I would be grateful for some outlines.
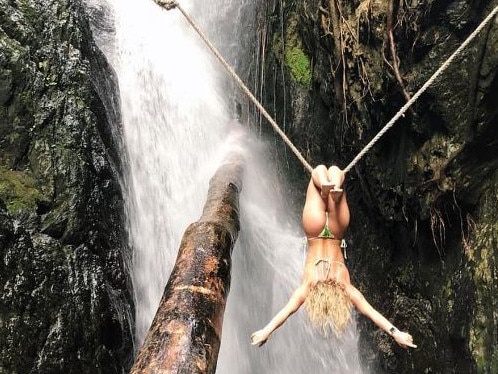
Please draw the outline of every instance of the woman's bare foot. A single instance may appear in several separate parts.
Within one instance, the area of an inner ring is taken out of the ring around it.
[[[330,182],[326,182],[321,185],[321,197],[324,199],[326,199],[331,191],[334,190],[335,186]]]
[[[343,190],[341,189],[335,189],[337,190],[332,190],[330,191],[330,195],[332,199],[335,203],[338,203],[343,193]]]
[[[345,178],[345,173],[338,167],[334,165],[328,169],[328,178],[331,183],[336,186],[336,190],[342,189],[341,188]]]

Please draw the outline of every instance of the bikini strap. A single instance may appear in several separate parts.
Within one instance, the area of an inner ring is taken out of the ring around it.
[[[344,254],[343,254],[345,261],[347,258],[347,253],[346,248],[347,250],[347,244],[345,239],[341,239],[341,243],[340,245],[343,250]]]
[[[343,239],[334,238],[330,237],[322,237],[318,236],[316,237],[311,237],[306,239],[309,241],[319,239],[330,240],[334,241],[341,246],[342,249],[343,243],[342,245]]]
[[[308,247],[308,239],[305,235],[302,240],[303,256],[303,267],[305,266],[306,260],[306,255]]]

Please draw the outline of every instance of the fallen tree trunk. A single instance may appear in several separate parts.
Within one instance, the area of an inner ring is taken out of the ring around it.
[[[240,154],[231,154],[211,179],[206,202],[202,215],[198,221],[189,225],[183,236],[176,262],[166,287],[157,312],[131,370],[131,374],[144,373],[215,373],[220,344],[224,311],[230,286],[231,266],[231,254],[240,228],[238,208],[239,192],[242,186],[243,158]]]

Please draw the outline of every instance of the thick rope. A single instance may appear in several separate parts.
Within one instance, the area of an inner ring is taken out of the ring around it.
[[[448,67],[453,61],[483,29],[498,12],[498,5],[492,11],[481,23],[475,30],[443,64],[411,98],[401,108],[395,115],[343,170],[345,173],[349,172],[352,168],[395,123],[413,104],[434,82]],[[254,96],[237,74],[216,49],[178,3],[177,1],[159,0],[154,0],[159,6],[163,7],[167,10],[178,8],[186,19],[199,35],[204,42],[233,77],[238,84],[273,127],[302,163],[307,170],[311,173],[313,169],[311,166],[287,137],[278,125]]]
[[[298,150],[292,143],[278,125],[268,113],[236,73],[202,32],[178,3],[175,1],[155,0],[156,3],[168,10],[172,9],[176,7],[183,15],[205,43],[232,76],[241,88],[263,115],[270,123],[274,129],[281,137],[298,158],[306,169],[311,173],[313,169],[309,163],[304,158]]]
[[[493,9],[493,10],[482,22],[475,30],[445,62],[413,96],[409,101],[405,103],[399,111],[395,115],[381,130],[363,149],[346,167],[344,170],[345,173],[349,171],[372,147],[394,124],[400,117],[402,117],[409,108],[436,79],[467,46],[480,32],[491,19],[495,16],[498,11],[498,6]]]

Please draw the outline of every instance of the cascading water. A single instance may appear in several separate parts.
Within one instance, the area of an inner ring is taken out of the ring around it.
[[[217,372],[230,374],[255,373],[363,373],[359,363],[354,325],[342,338],[322,336],[311,328],[300,311],[273,335],[267,344],[259,349],[250,345],[250,334],[264,325],[285,303],[300,279],[303,253],[300,217],[291,218],[286,202],[285,190],[272,175],[272,167],[267,162],[265,145],[247,133],[243,138],[230,136],[231,132],[240,133],[231,123],[234,98],[238,95],[222,67],[177,10],[164,11],[151,0],[85,0],[93,7],[105,7],[114,20],[114,33],[100,38],[100,46],[116,71],[120,89],[124,139],[128,169],[125,183],[127,196],[129,229],[133,250],[133,277],[136,302],[136,341],[140,344],[152,320],[176,257],[182,235],[188,224],[198,219],[205,201],[209,180],[222,161],[224,154],[235,146],[244,149],[247,159],[243,188],[240,197],[241,231],[233,253],[232,285],[225,314],[222,342]],[[217,0],[205,1],[183,0],[181,5],[195,20],[233,66],[240,59],[249,59],[251,51],[241,47],[255,32],[254,20],[257,2]]]

